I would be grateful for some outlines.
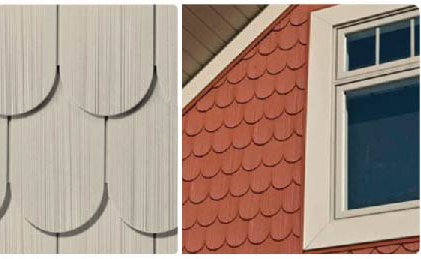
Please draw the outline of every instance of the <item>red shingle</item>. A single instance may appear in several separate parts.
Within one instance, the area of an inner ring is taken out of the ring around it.
[[[215,103],[215,97],[217,90],[211,90],[202,98],[198,101],[196,105],[196,109],[200,112],[205,112],[212,108]]]
[[[307,74],[308,8],[299,15],[294,14],[295,10],[304,8],[294,7],[292,11],[280,19],[258,44],[238,58],[237,63],[218,80],[202,98],[198,99],[191,109],[185,112],[183,120],[183,172],[183,252],[211,252],[262,253],[301,252],[301,213],[304,135],[303,137],[306,78]],[[295,22],[288,22],[292,16]]]
[[[307,251],[307,253],[335,253],[358,254],[411,254],[419,252],[419,237],[410,237],[401,239],[393,240],[382,241],[369,243],[338,247],[322,249],[317,250],[313,251]]]

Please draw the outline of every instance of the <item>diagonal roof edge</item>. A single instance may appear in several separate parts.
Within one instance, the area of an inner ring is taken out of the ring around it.
[[[229,43],[185,86],[182,91],[182,95],[183,109],[187,108],[188,104],[189,104],[222,72],[236,59],[240,53],[243,53],[246,48],[251,44],[282,14],[287,10],[290,5],[269,5],[257,16]]]

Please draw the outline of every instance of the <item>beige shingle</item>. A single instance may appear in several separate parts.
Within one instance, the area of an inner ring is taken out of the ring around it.
[[[4,217],[0,219],[0,254],[5,253],[37,253],[50,254],[56,252],[56,237],[51,235],[47,235],[39,231],[28,223],[24,217],[20,208],[19,209],[20,199],[13,198]]]
[[[59,247],[60,253],[153,253],[153,235],[137,232],[126,225],[120,217],[119,213],[111,202],[109,201],[103,212],[99,217],[98,221],[94,223],[91,227],[72,236],[61,236],[59,240]]]
[[[53,38],[54,48],[43,50],[42,56],[32,45],[24,50],[25,55],[35,58],[15,61],[25,68],[19,73],[2,65],[10,59],[18,47],[0,43],[0,92],[0,107],[6,109],[10,123],[0,108],[0,253],[171,253],[176,250],[177,242],[176,224],[177,144],[177,13],[174,7],[132,6],[61,6],[57,15],[58,6],[49,6],[48,10],[54,11],[54,19],[47,20],[57,28],[57,17],[60,25]],[[30,44],[44,44],[37,33],[21,32],[34,26],[47,27],[44,23],[47,19],[31,20],[38,17],[38,11],[29,19],[21,19],[21,12],[27,7],[15,7],[11,9],[0,7],[0,33],[14,35],[31,35]],[[25,85],[27,72],[45,72],[43,66],[50,64],[43,59],[50,56],[49,50],[54,53],[52,81],[45,95],[36,95],[46,90],[39,85],[46,80],[44,73],[36,76],[42,77],[33,84]],[[28,102],[24,94],[40,99],[36,102]],[[29,86],[39,90],[21,92]],[[1,84],[13,77],[13,84]],[[58,44],[60,54],[58,63],[56,55]],[[10,72],[12,76],[1,77]],[[32,21],[36,25],[26,25]]]
[[[127,111],[139,103],[147,91],[152,78],[153,64],[153,6],[60,6],[60,61],[63,83],[76,103],[89,112],[99,115],[116,115]]]
[[[53,97],[43,109],[31,115],[11,120],[10,125],[10,175],[13,185],[22,185],[22,204],[24,216],[33,224],[42,229],[51,232],[62,232],[74,229],[89,220],[98,208],[103,194],[104,178],[104,132],[104,120],[91,116],[71,103],[65,93],[63,85],[59,83]]]
[[[0,6],[0,53],[0,115],[14,115],[28,112],[40,104],[52,89],[53,84],[56,71],[57,53],[57,6]]]
[[[109,175],[110,199],[115,202],[127,224],[139,230],[149,233],[157,233],[164,232],[176,228],[176,209],[177,141],[176,72],[176,54],[165,54],[176,52],[176,35],[174,26],[176,18],[176,8],[157,8],[157,79],[152,82],[149,98],[144,100],[143,107],[131,114],[118,118],[110,118],[108,122],[107,140],[109,144],[107,148],[107,171]]]

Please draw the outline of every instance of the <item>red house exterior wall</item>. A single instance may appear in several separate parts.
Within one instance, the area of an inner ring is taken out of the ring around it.
[[[302,5],[290,7],[272,24],[245,50],[196,98],[183,111],[183,185],[183,253],[302,253],[304,177],[304,155],[307,83],[308,45],[311,12],[328,6]],[[338,250],[322,250],[313,252],[393,252],[399,251],[414,252],[418,250],[419,240],[414,238],[409,241],[398,240],[391,244],[369,244],[372,246],[342,248]]]
[[[362,244],[323,249],[311,251],[305,253],[328,253],[351,254],[411,254],[419,252],[419,237],[410,237],[396,240],[392,240]]]

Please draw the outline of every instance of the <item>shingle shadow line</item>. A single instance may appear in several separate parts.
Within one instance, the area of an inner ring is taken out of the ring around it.
[[[47,235],[57,237],[57,233],[61,237],[68,237],[77,235],[84,232],[94,225],[99,219],[103,214],[108,204],[109,197],[108,196],[108,184],[104,182],[104,190],[103,194],[102,199],[98,208],[91,218],[83,224],[75,229],[64,232],[52,232],[45,230],[42,229],[35,225],[26,218],[26,220],[28,223],[39,231]]]
[[[158,233],[156,233],[156,237],[159,238],[163,238],[171,236],[173,236],[177,235],[178,231],[178,227],[175,228],[166,232]]]
[[[132,230],[139,234],[146,236],[151,237],[161,238],[175,235],[178,233],[178,229],[177,227],[171,230],[163,232],[157,233],[150,233],[139,230],[135,228],[129,224],[123,219],[122,218],[122,222],[128,227]]]
[[[102,119],[106,117],[110,119],[116,119],[123,118],[132,114],[143,107],[148,101],[152,95],[156,87],[157,81],[157,75],[156,66],[154,66],[153,71],[153,76],[147,92],[146,93],[142,98],[139,103],[138,103],[133,107],[126,111],[120,114],[110,115],[99,115],[89,111],[85,109],[79,105],[78,106],[81,110],[94,117]]]
[[[7,183],[6,188],[6,193],[4,198],[2,202],[1,204],[0,202],[0,220],[1,220],[8,210],[8,209],[10,205],[11,200],[11,196],[10,183]]]
[[[135,232],[144,236],[145,236],[149,237],[154,238],[155,234],[156,233],[148,233],[137,229],[133,227],[126,222],[125,221],[124,219],[121,219],[124,224],[128,227]]]
[[[116,119],[123,118],[130,115],[134,113],[143,107],[149,100],[154,92],[156,88],[157,82],[157,70],[155,65],[153,71],[153,76],[149,87],[148,90],[139,103],[138,103],[133,107],[125,112],[121,113],[122,114],[112,115],[108,116],[109,119]]]
[[[12,120],[13,119],[16,119],[28,117],[36,113],[41,110],[50,102],[54,95],[57,90],[60,79],[60,66],[57,66],[57,68],[54,80],[53,85],[50,91],[43,101],[34,108],[24,113],[15,115],[11,115]]]

